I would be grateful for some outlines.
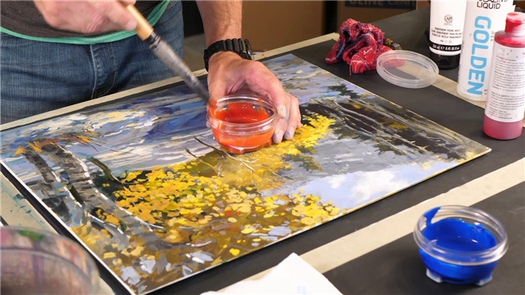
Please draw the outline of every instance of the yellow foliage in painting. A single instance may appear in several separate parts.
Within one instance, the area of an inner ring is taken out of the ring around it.
[[[117,226],[121,225],[120,224],[119,220],[115,217],[111,215],[106,214],[104,215],[105,217],[105,221],[113,224]]]
[[[116,254],[112,252],[105,252],[103,258],[106,259],[115,258],[116,256]]]
[[[323,203],[318,197],[307,194],[302,189],[285,195],[272,193],[271,189],[276,189],[289,182],[290,178],[282,177],[281,173],[291,168],[291,160],[302,157],[309,153],[314,154],[318,140],[324,137],[330,131],[330,127],[336,121],[322,116],[304,118],[310,123],[298,129],[293,139],[250,153],[235,155],[211,153],[204,155],[187,162],[161,167],[156,167],[149,171],[141,171],[129,172],[123,179],[124,189],[114,192],[117,204],[145,222],[162,227],[161,231],[155,228],[156,235],[166,242],[176,244],[206,244],[201,249],[213,255],[214,261],[210,263],[214,265],[244,253],[250,249],[268,244],[279,238],[311,227],[336,217],[342,211],[331,203]],[[127,261],[135,257],[159,254],[147,246],[139,237],[132,237],[128,248],[119,251],[119,256],[115,258]],[[126,224],[111,216],[104,214],[104,220],[121,227],[125,230]],[[172,257],[184,257],[182,250],[174,250]],[[310,165],[320,165],[311,161]],[[113,258],[110,253],[106,258]]]
[[[129,182],[134,180],[136,177],[142,173],[142,171],[135,171],[137,172],[132,172],[128,173],[128,174],[124,180],[125,182]]]

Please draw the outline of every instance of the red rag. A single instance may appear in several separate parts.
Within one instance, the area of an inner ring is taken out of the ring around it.
[[[349,18],[342,25],[340,29],[340,38],[325,58],[326,62],[330,64],[336,63],[345,60],[350,66],[350,74],[363,73],[364,71],[376,69],[377,59],[382,53],[393,49],[383,45],[384,35],[382,31],[371,24],[364,24]]]

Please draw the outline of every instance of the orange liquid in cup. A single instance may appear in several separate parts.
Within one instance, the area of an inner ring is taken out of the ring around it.
[[[276,120],[275,115],[272,116],[272,110],[264,107],[265,104],[260,98],[256,100],[252,98],[251,100],[242,100],[224,103],[220,106],[214,105],[209,108],[209,121],[212,122],[211,127],[216,140],[231,153],[241,154],[245,152],[254,151],[272,144],[272,137]]]

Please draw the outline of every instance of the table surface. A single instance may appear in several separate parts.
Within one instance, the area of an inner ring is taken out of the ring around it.
[[[196,294],[211,290],[218,290],[241,280],[259,278],[294,251],[324,275],[344,294],[525,294],[525,135],[513,141],[498,141],[485,136],[482,131],[483,111],[484,103],[469,101],[459,98],[456,91],[457,69],[440,72],[439,78],[432,86],[422,89],[407,89],[388,84],[375,71],[349,76],[347,64],[328,65],[324,63],[324,57],[339,37],[334,33],[261,54],[258,59],[291,52],[335,74],[489,147],[493,150],[486,155],[352,213],[293,237],[157,291],[156,294]],[[451,204],[473,206],[492,214],[504,224],[509,238],[509,249],[496,268],[492,282],[483,287],[446,284],[437,284],[426,277],[424,267],[411,234],[416,221],[426,210],[439,206]],[[373,23],[384,31],[385,35],[398,43],[405,49],[429,55],[425,32],[428,26],[429,8],[413,11]],[[11,225],[21,225],[52,230],[30,205],[2,175],[1,184],[1,216]],[[2,125],[2,129],[9,128],[88,106],[163,87],[179,82],[180,78],[173,78],[53,112]],[[196,74],[206,74],[203,69]],[[109,292],[106,285],[103,292]]]

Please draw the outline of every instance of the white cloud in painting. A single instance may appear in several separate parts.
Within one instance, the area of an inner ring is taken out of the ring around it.
[[[349,209],[356,208],[406,188],[418,182],[418,180],[427,178],[435,174],[435,169],[425,169],[420,165],[406,165],[392,166],[381,170],[371,171],[359,171],[351,173],[330,176],[307,180],[296,187],[294,185],[286,186],[273,190],[266,191],[262,194],[270,196],[277,194],[281,194],[299,189],[303,190],[305,194],[321,197],[321,201],[325,203],[329,201],[333,201],[335,206],[340,208]],[[437,163],[442,170],[444,165],[452,165],[449,163]]]
[[[144,117],[146,113],[143,111],[127,111],[108,112],[100,112],[89,115],[77,114],[72,114],[67,116],[56,118],[39,123],[32,124],[27,128],[23,128],[15,132],[10,133],[1,139],[5,142],[13,141],[17,138],[25,138],[29,141],[38,138],[51,137],[63,134],[87,131],[95,131],[104,127],[121,124],[133,127],[134,123],[139,128],[146,126],[151,126],[156,118],[149,118],[138,124],[137,122],[125,123],[129,120]],[[117,126],[118,130],[110,130],[106,132],[114,134],[121,129],[122,126]]]
[[[112,112],[105,112],[95,113],[89,116],[89,125],[84,127],[93,131],[101,128],[107,124],[112,124],[122,122],[124,122],[128,120],[137,118],[145,116],[145,112],[139,111],[116,111]],[[147,124],[147,122],[142,122],[139,126],[149,126],[153,124]],[[148,120],[151,121],[156,118],[152,118]]]
[[[395,179],[395,175],[389,171],[378,171],[374,172],[361,173],[359,174],[364,174],[359,179],[350,194],[351,197],[359,199],[365,201],[377,196],[378,194],[385,195],[396,191],[408,186],[410,184],[403,179]]]
[[[29,133],[35,130],[45,130],[49,133],[60,130],[61,132],[65,130],[70,129],[73,125],[78,124],[75,122],[81,122],[87,120],[88,118],[87,116],[80,114],[73,114],[61,118],[57,118],[45,121],[41,123],[33,125],[27,129],[22,129],[27,133]],[[22,133],[24,136],[24,131]]]
[[[342,182],[343,184],[346,179],[346,176],[344,175],[336,175],[329,177],[328,180],[331,185],[331,188],[335,189],[341,186]]]

